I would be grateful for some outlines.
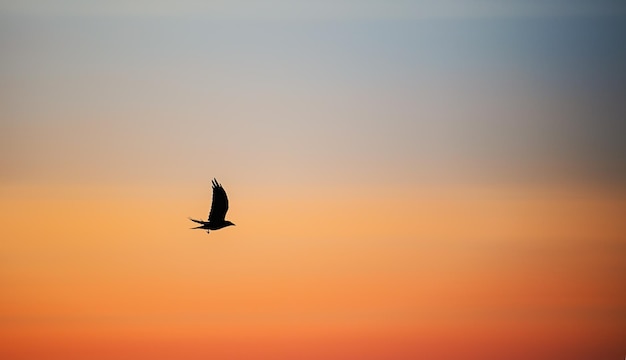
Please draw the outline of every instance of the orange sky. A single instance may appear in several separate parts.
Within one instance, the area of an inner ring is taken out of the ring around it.
[[[253,190],[225,184],[234,205],[229,215],[239,226],[208,235],[187,229],[186,213],[206,211],[207,190],[201,199],[192,190],[163,196],[153,190],[93,187],[62,188],[17,186],[3,190],[2,216],[6,224],[1,231],[2,242],[1,352],[9,358],[200,358],[305,358],[413,358],[417,356],[436,359],[464,356],[471,358],[509,358],[566,354],[582,359],[591,354],[618,354],[624,342],[624,223],[620,216],[626,209],[624,194],[590,188],[436,187],[396,189],[385,194],[338,188],[322,193],[311,192],[296,198],[289,195],[294,189],[267,188],[271,196],[253,196]]]

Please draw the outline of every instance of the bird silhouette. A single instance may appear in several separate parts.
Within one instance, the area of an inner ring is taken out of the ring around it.
[[[192,221],[202,225],[191,229],[206,229],[208,234],[210,230],[217,230],[228,226],[235,225],[231,221],[224,220],[229,206],[227,195],[223,187],[219,184],[215,178],[212,181],[212,186],[213,192],[211,209],[208,217],[208,221],[204,221],[188,218]]]

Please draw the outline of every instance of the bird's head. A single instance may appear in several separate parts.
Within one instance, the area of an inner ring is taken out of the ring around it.
[[[230,221],[225,221],[225,226],[235,226],[235,224]]]

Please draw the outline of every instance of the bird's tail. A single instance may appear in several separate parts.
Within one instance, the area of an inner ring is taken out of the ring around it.
[[[189,220],[190,220],[199,224],[205,225],[204,224],[206,223],[200,220],[197,220],[190,217],[189,216]]]

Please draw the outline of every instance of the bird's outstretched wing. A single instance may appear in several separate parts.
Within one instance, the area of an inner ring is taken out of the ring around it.
[[[212,181],[213,191],[212,204],[208,219],[209,222],[220,222],[224,221],[226,214],[228,210],[228,199],[225,191],[223,187],[219,184],[215,178]]]

